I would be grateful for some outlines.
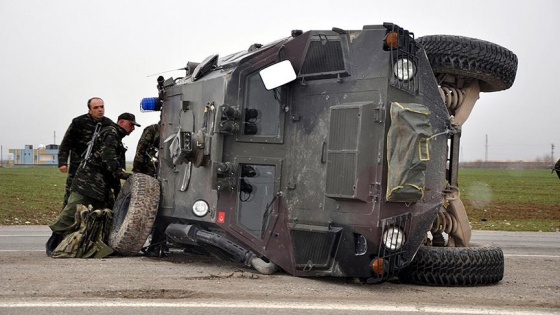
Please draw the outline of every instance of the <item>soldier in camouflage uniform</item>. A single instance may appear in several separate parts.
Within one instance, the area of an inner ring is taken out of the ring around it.
[[[158,168],[156,156],[159,148],[160,136],[160,126],[161,120],[157,123],[146,127],[143,131],[137,145],[137,149],[133,163],[133,167],[132,171],[135,173],[142,173],[157,178],[158,173]],[[166,251],[167,249],[165,245],[165,237],[161,237],[162,233],[152,232],[152,244],[162,244]],[[154,247],[150,246],[145,254],[148,255],[156,256],[160,255],[158,247]],[[154,222],[154,229],[158,229],[158,224]]]
[[[103,127],[99,133],[99,137],[93,146],[91,157],[80,165],[72,182],[71,191],[67,204],[54,223],[49,226],[53,232],[46,245],[46,251],[49,256],[66,235],[72,232],[71,226],[74,222],[77,205],[92,205],[94,209],[112,208],[112,202],[114,198],[114,193],[118,193],[121,185],[120,180],[127,179],[130,174],[125,172],[125,150],[122,139],[133,131],[135,126],[141,126],[136,123],[134,115],[129,113],[124,113],[119,116],[117,124]]]
[[[67,203],[73,178],[82,160],[82,156],[86,149],[94,131],[96,124],[100,122],[102,127],[115,124],[112,120],[104,116],[104,102],[101,98],[93,97],[87,101],[88,113],[77,117],[73,119],[64,136],[59,148],[58,159],[59,170],[63,173],[68,173],[66,183],[66,187],[63,204],[63,209]]]
[[[160,128],[159,122],[145,128],[137,144],[137,149],[133,163],[133,167],[132,171],[136,173],[141,173],[156,177],[157,175],[157,160],[155,159],[159,144],[160,136],[159,134]]]

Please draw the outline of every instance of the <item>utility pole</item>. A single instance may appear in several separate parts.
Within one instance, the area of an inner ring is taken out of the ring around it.
[[[551,144],[551,155],[552,163],[556,162],[555,161],[554,156],[554,151],[555,145],[553,144]]]
[[[486,133],[485,148],[485,162],[489,161],[488,160],[488,136]]]
[[[56,144],[56,131],[52,132],[54,133],[53,140],[53,144]]]

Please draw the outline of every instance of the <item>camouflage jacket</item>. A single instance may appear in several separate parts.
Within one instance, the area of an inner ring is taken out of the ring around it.
[[[160,134],[159,136],[160,127],[159,123],[148,126],[144,129],[142,134],[137,145],[137,149],[133,163],[133,167],[132,171],[149,175],[154,177],[157,173],[155,162],[152,161],[152,157],[155,157],[158,149],[159,144]]]
[[[88,144],[92,137],[97,123],[89,113],[87,113],[73,119],[65,134],[63,139],[59,147],[58,160],[58,166],[67,165],[69,156],[70,158],[69,173],[73,175],[82,161],[82,157],[87,148]],[[104,116],[101,121],[102,127],[115,124],[112,120]]]
[[[125,130],[116,124],[103,127],[93,148],[90,160],[83,166],[79,167],[72,183],[72,190],[83,195],[99,200],[104,201],[110,200],[112,193],[111,189],[115,189],[115,196],[121,188],[120,179],[126,179],[129,175],[122,170],[125,168],[125,155],[126,149],[122,143],[122,138],[127,135]]]

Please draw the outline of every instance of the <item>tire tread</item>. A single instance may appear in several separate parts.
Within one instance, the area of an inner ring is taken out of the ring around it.
[[[402,282],[416,284],[439,286],[466,286],[485,285],[497,283],[503,279],[504,269],[504,260],[503,251],[499,247],[487,245],[481,246],[476,244],[472,244],[467,247],[439,247],[421,246],[411,264],[401,271],[399,278]]]
[[[430,35],[417,38],[417,42],[421,44],[425,50],[434,73],[439,74],[443,73],[459,75],[475,78],[480,80],[480,87],[482,92],[491,92],[505,90],[509,88],[513,85],[516,75],[518,63],[517,56],[509,50],[501,46],[494,43],[473,38],[449,35]]]
[[[122,255],[129,256],[137,255],[150,234],[157,214],[160,196],[160,186],[158,180],[145,174],[135,173],[129,177],[117,199],[114,206],[115,218],[119,217],[123,220],[113,220],[113,225],[109,239],[109,246],[113,248],[116,252]],[[124,208],[127,198],[131,198],[127,209]]]

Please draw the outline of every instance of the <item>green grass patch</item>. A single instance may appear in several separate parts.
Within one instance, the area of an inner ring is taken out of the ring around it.
[[[560,231],[560,181],[557,176],[546,170],[461,169],[460,168],[459,177],[461,197],[465,205],[473,229],[516,231]],[[66,174],[60,173],[56,167],[28,167],[26,168],[0,168],[0,224],[6,225],[25,224],[50,224],[61,210]]]
[[[66,178],[66,174],[60,173],[56,167],[23,167],[21,168],[0,168],[0,224],[6,225],[29,224],[40,225],[52,223],[60,211],[62,206]]]
[[[560,231],[560,181],[555,174],[551,174],[549,170],[539,169],[459,169],[459,182],[462,199],[464,203],[473,229],[499,230],[510,231]]]

